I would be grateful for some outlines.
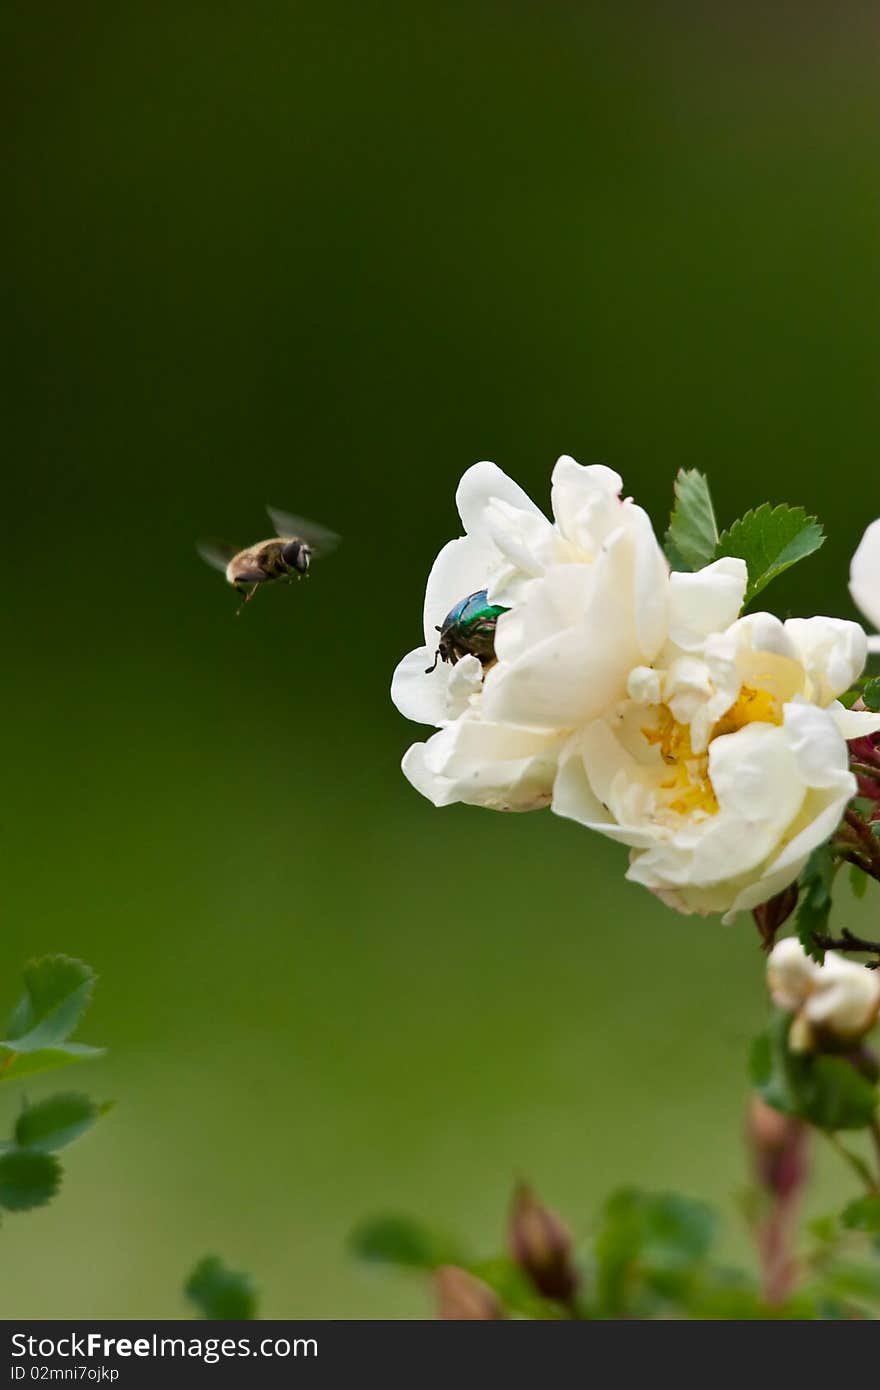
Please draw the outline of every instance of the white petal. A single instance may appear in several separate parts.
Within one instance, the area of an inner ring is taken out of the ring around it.
[[[440,727],[461,715],[468,706],[472,697],[480,692],[482,687],[483,669],[478,659],[468,654],[453,666],[438,662],[432,671],[427,669],[434,664],[435,651],[423,646],[408,654],[398,665],[392,678],[391,697],[400,712],[414,722]]]
[[[807,855],[802,859],[772,874],[765,871],[761,877],[749,883],[737,893],[730,907],[723,915],[722,922],[726,925],[731,924],[740,912],[752,910],[767,901],[792,883],[797,877],[807,861]]]
[[[660,672],[649,666],[636,666],[630,672],[627,681],[627,694],[635,703],[646,705],[652,704],[656,705],[662,703],[663,693],[663,680]]]
[[[486,511],[492,499],[500,499],[523,511],[540,516],[540,510],[520,487],[493,463],[484,461],[475,464],[466,471],[460,481],[456,495],[456,502],[461,519],[467,533],[472,536],[485,538],[487,533]]]
[[[805,1004],[805,1012],[811,1024],[824,1026],[843,1039],[857,1036],[872,1025],[880,1008],[880,979],[863,964],[848,960],[833,952],[827,952],[823,966],[817,967],[815,990]]]
[[[425,642],[432,651],[436,649],[438,628],[457,602],[473,593],[486,588],[493,568],[498,563],[498,555],[488,540],[468,536],[448,542],[436,557],[427,581],[424,609]]]
[[[835,701],[828,708],[842,737],[847,741],[868,736],[874,733],[880,732],[880,714],[869,711],[860,711],[849,709]]]
[[[806,781],[800,774],[785,730],[779,726],[756,722],[744,726],[734,733],[714,738],[709,749],[709,765],[710,777],[720,806],[740,817],[756,829],[759,825],[770,828],[776,834],[793,819],[803,799]],[[739,871],[739,865],[731,863],[731,877]]]
[[[562,739],[485,723],[478,719],[462,718],[442,729],[426,743],[412,746],[403,759],[403,771],[414,787],[437,806],[460,802],[501,810],[532,810],[549,804]]]
[[[850,571],[850,590],[853,600],[875,628],[880,627],[880,518],[868,526],[853,556]]]
[[[659,832],[652,826],[639,827],[617,824],[596,794],[588,776],[583,755],[583,741],[581,736],[575,736],[560,756],[560,763],[553,789],[552,810],[562,817],[573,820],[587,828],[599,831],[612,840],[639,848],[650,846],[655,842]]]
[[[620,523],[621,502],[619,495],[623,485],[619,475],[603,465],[581,466],[571,456],[563,455],[558,460],[553,470],[551,492],[553,513],[561,534],[574,544],[588,558],[595,557],[602,542]]]
[[[734,622],[741,608],[748,580],[745,562],[735,557],[724,557],[694,573],[674,572],[669,575],[669,638],[686,652],[699,649],[711,633],[722,632]]]
[[[824,707],[852,686],[864,667],[867,656],[867,640],[863,630],[857,623],[836,618],[814,617],[807,619],[788,619],[784,625],[786,632],[793,642],[800,661],[806,672],[808,683],[805,693],[809,699]]]
[[[540,512],[528,512],[501,499],[492,499],[487,506],[484,515],[486,529],[500,558],[503,567],[492,581],[493,600],[509,604],[520,595],[512,589],[512,581],[526,582],[542,574],[552,565],[572,558],[565,543],[551,524]]]
[[[608,811],[592,790],[585,768],[579,738],[575,736],[561,756],[559,768],[554,784],[552,806],[555,813],[586,826],[609,821]]]
[[[797,824],[802,827],[767,864],[765,873],[777,880],[784,875],[785,880],[777,891],[795,879],[812,851],[829,839],[840,822],[847,804],[856,790],[855,779],[848,774],[841,774],[842,786],[837,792],[830,790],[825,792],[811,791],[806,798]]]
[[[439,663],[431,675],[426,675],[426,668],[432,664],[435,655],[428,647],[421,647],[407,654],[398,665],[393,674],[391,688],[391,697],[398,710],[407,718],[417,723],[439,726],[449,717],[447,711],[447,692],[449,668]]]
[[[794,1012],[800,1008],[814,987],[819,967],[807,955],[797,938],[789,937],[778,942],[771,951],[767,961],[767,979],[769,988],[775,1003],[784,1010]]]
[[[509,628],[522,640],[522,649],[514,655],[506,643],[507,632],[499,621],[495,644],[500,662],[487,674],[484,697],[487,719],[542,728],[572,730],[596,717],[624,695],[629,671],[643,661],[634,625],[634,586],[632,537],[620,530],[603,547],[595,566],[560,566],[533,585],[518,624]],[[559,626],[570,615],[574,620],[570,626]]]
[[[741,683],[772,693],[781,704],[804,692],[805,675],[796,646],[780,620],[771,614],[760,612],[739,619],[735,622],[717,645],[734,648],[736,667]],[[710,639],[708,646],[716,646],[715,639]]]
[[[848,751],[834,718],[829,712],[805,703],[795,702],[784,706],[784,734],[796,761],[799,774],[805,785],[816,788],[835,788],[840,786],[840,774],[848,774]]]
[[[667,638],[667,588],[670,577],[668,563],[656,539],[650,519],[643,509],[628,501],[622,506],[626,527],[631,537],[635,564],[634,591],[635,631],[642,661],[651,662],[657,655]]]

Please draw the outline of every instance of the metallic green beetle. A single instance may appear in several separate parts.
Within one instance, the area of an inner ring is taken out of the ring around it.
[[[489,603],[487,590],[483,589],[469,595],[457,603],[437,628],[440,638],[433,665],[426,670],[426,674],[433,673],[439,660],[455,665],[464,655],[475,655],[485,669],[495,661],[494,639],[497,619],[507,608]]]

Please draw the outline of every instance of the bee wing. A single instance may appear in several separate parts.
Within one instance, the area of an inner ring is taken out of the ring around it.
[[[238,551],[239,548],[229,543],[212,539],[197,541],[196,546],[197,552],[208,565],[225,574],[228,563]]]
[[[267,511],[279,537],[286,539],[299,539],[305,541],[315,556],[324,556],[335,550],[340,543],[341,538],[334,532],[313,522],[267,505]]]

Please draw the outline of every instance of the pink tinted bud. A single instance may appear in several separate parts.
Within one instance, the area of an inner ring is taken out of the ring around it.
[[[442,1320],[502,1320],[505,1315],[503,1307],[496,1294],[483,1282],[459,1267],[448,1265],[437,1269],[434,1276],[434,1286],[437,1302],[437,1317]]]
[[[755,1095],[750,1102],[747,1117],[746,1134],[758,1180],[767,1191],[779,1198],[788,1197],[804,1183],[807,1171],[808,1128],[798,1118],[785,1115],[767,1105],[759,1096]]]
[[[570,1302],[578,1283],[578,1278],[571,1258],[572,1240],[568,1231],[556,1215],[543,1206],[527,1186],[520,1183],[514,1192],[509,1228],[509,1245],[513,1259],[527,1273],[538,1292],[545,1297],[564,1303]]]

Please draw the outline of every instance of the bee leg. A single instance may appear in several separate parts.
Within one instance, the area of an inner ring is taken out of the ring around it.
[[[257,589],[257,585],[253,585],[249,587],[241,589],[238,592],[243,595],[241,602],[236,612],[236,616],[240,615],[244,607],[249,603]]]

